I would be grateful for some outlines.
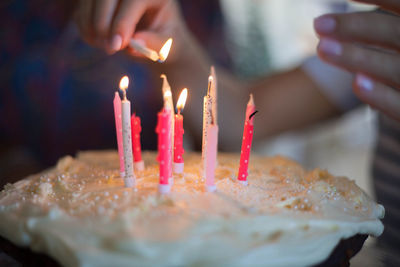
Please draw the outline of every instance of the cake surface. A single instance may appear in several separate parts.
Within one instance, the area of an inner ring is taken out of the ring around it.
[[[124,188],[123,181],[119,176],[118,155],[113,151],[81,152],[76,158],[63,157],[55,167],[6,187],[0,194],[0,235],[20,246],[28,246],[35,251],[44,252],[66,266],[80,266],[219,265],[240,266],[256,263],[265,266],[306,266],[315,265],[325,260],[340,241],[360,234],[378,236],[383,232],[383,226],[379,219],[384,216],[384,208],[373,201],[352,181],[343,177],[336,177],[323,170],[318,169],[307,171],[291,160],[281,157],[268,158],[252,156],[250,163],[249,186],[244,186],[236,182],[239,155],[219,154],[216,175],[217,193],[206,193],[201,177],[200,154],[185,154],[185,171],[183,175],[174,175],[174,184],[169,195],[158,195],[158,166],[155,153],[149,152],[142,154],[147,167],[143,173],[137,173],[137,189]]]

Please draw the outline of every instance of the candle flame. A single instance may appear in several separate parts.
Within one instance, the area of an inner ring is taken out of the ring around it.
[[[187,99],[188,92],[187,88],[184,88],[181,93],[178,99],[177,104],[177,109],[179,110],[183,110],[184,107]]]
[[[169,54],[172,45],[173,39],[171,38],[169,38],[162,47],[159,52],[160,61],[164,62],[167,58]]]
[[[129,84],[129,80],[128,75],[127,77],[126,75],[122,77],[119,84],[119,88],[122,90],[126,90],[128,88]]]

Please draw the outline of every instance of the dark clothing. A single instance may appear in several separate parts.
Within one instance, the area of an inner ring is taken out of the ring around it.
[[[400,252],[400,123],[382,115],[379,120],[379,132],[373,165],[373,169],[374,185],[378,203],[382,204],[385,208],[385,216],[383,220],[385,228],[384,232],[379,239],[379,244],[385,247],[389,247]]]

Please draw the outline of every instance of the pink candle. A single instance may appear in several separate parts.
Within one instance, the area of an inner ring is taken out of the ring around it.
[[[202,150],[203,172],[203,176],[205,180],[205,184],[207,191],[212,192],[216,191],[215,181],[214,183],[216,165],[217,163],[217,155],[218,133],[218,126],[216,123],[216,105],[212,105],[216,99],[212,96],[216,94],[212,91],[215,90],[215,86],[213,84],[213,78],[210,74],[209,79],[207,94],[204,98],[203,103],[203,139]]]
[[[239,182],[245,185],[249,184],[247,180],[248,174],[248,170],[249,160],[252,142],[253,137],[254,125],[253,123],[255,111],[255,106],[252,94],[251,93],[250,99],[247,105],[245,121],[243,136],[242,140],[242,144],[238,177]]]
[[[171,188],[169,181],[171,177],[171,171],[172,165],[171,154],[172,146],[170,137],[171,131],[171,110],[165,106],[158,114],[158,121],[156,131],[158,135],[158,155],[157,159],[159,162],[159,193],[168,193]]]
[[[205,164],[205,173],[206,185],[207,191],[212,192],[216,191],[215,180],[215,173],[217,158],[217,154],[218,132],[218,126],[213,124],[209,126],[207,133],[207,146],[205,158],[206,159]]]
[[[120,174],[121,178],[125,176],[124,159],[122,130],[122,126],[121,107],[121,100],[118,92],[115,92],[115,95],[113,103],[114,107],[115,122],[116,128],[116,132],[117,140],[118,150],[120,165]]]
[[[132,147],[134,159],[134,163],[135,169],[139,171],[143,171],[144,169],[144,163],[142,159],[141,150],[141,145],[140,134],[142,129],[141,126],[141,122],[140,117],[133,114],[131,117],[131,123],[132,127],[131,129],[133,142],[132,143]]]
[[[218,125],[218,107],[217,109],[218,103],[218,82],[215,69],[214,66],[211,66],[210,75],[213,78],[210,90],[210,94],[213,101],[212,102],[212,109],[214,121],[214,124]]]
[[[183,115],[181,115],[181,112],[184,107],[186,101],[187,95],[187,90],[188,89],[184,88],[181,93],[177,103],[178,114],[175,115],[174,139],[174,158],[173,169],[175,173],[182,173],[184,168],[184,163],[183,156],[184,152],[183,145],[183,136],[184,132],[183,125]]]

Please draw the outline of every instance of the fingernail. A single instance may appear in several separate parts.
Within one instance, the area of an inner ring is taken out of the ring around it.
[[[320,16],[314,20],[314,27],[317,32],[317,33],[326,34],[331,33],[335,30],[336,26],[336,21],[333,17],[329,16]]]
[[[111,40],[110,45],[110,50],[114,52],[119,51],[121,48],[122,44],[122,40],[121,36],[117,34],[118,35],[114,35]]]
[[[369,92],[373,91],[374,87],[374,83],[373,80],[366,76],[362,74],[358,74],[356,78],[356,83],[358,87],[364,91]]]
[[[336,56],[340,56],[342,53],[342,44],[337,41],[330,39],[321,39],[319,45],[319,50],[327,54],[333,55]]]

